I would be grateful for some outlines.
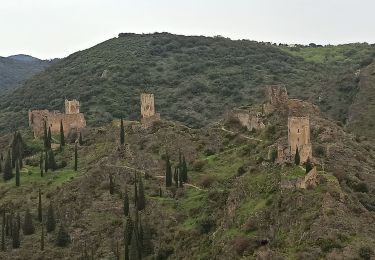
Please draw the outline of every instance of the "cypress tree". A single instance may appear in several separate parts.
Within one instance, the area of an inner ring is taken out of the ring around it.
[[[62,149],[65,145],[65,141],[64,130],[62,120],[60,122],[60,149]]]
[[[129,198],[127,188],[125,188],[124,199],[124,207],[123,205],[124,209],[123,209],[124,211],[125,218],[126,217],[130,216],[129,215]]]
[[[23,160],[24,147],[24,143],[20,132],[17,132],[17,148],[18,146],[17,150],[18,154],[17,153],[17,158],[19,161],[19,166],[21,170],[23,167],[23,162],[22,158]]]
[[[70,237],[63,224],[60,224],[56,239],[56,245],[60,247],[64,247],[68,245],[70,242]]]
[[[75,150],[74,159],[75,157],[74,161],[75,159],[74,164],[74,171],[77,171],[78,169],[78,155],[77,146],[77,142],[75,145]]]
[[[172,184],[172,174],[171,165],[170,163],[168,154],[167,153],[166,160],[166,174],[165,178],[166,182],[166,187],[170,187]]]
[[[182,173],[182,180],[183,182],[187,182],[188,180],[188,173],[187,164],[185,158],[185,156],[183,156],[182,163],[181,171]]]
[[[145,207],[146,202],[145,199],[144,188],[143,184],[142,177],[140,177],[139,186],[138,201],[137,205],[137,209],[140,211],[144,209]]]
[[[295,164],[298,165],[300,165],[300,156],[298,147],[296,147],[296,151],[294,161],[295,159]]]
[[[114,185],[113,178],[112,174],[109,174],[109,191],[112,196],[114,193]]]
[[[159,197],[162,197],[162,189],[159,185]]]
[[[183,186],[183,179],[182,174],[179,170],[178,174],[179,186],[180,187],[182,188]]]
[[[52,138],[51,129],[49,126],[48,130],[47,143],[48,147],[46,148],[51,149]]]
[[[16,185],[17,187],[20,186],[20,173],[19,164],[19,160],[16,160]]]
[[[55,159],[54,154],[52,150],[53,149],[49,149],[48,154],[48,168],[52,170],[53,171],[55,171],[57,169],[57,165]]]
[[[54,231],[56,226],[56,222],[55,220],[53,207],[51,203],[50,202],[47,213],[46,230],[48,233]]]
[[[12,167],[13,168],[15,168],[16,160],[18,156],[19,152],[18,150],[17,139],[17,132],[15,131],[13,135],[13,137],[11,145],[11,153],[12,157],[11,155],[12,161],[11,159]]]
[[[137,181],[137,177],[135,172],[134,174],[134,206],[137,206],[138,202],[138,192]]]
[[[24,220],[23,230],[23,234],[25,235],[29,235],[34,234],[35,230],[32,219],[32,216],[29,210],[27,208]]]
[[[11,225],[9,223],[10,216],[8,215],[6,215],[5,228],[5,232],[6,236],[10,236],[11,230]]]
[[[20,238],[19,233],[20,229],[17,223],[12,223],[12,247],[15,248],[19,248],[20,246]]]
[[[124,127],[123,120],[121,117],[120,130],[120,144],[123,145],[124,145],[125,141],[125,132]]]
[[[135,227],[134,225],[133,232],[131,239],[130,258],[132,260],[140,260],[140,254],[139,256],[140,250],[139,246],[138,235]]]
[[[80,131],[79,136],[79,144],[82,145],[83,145],[83,141],[82,134]]]
[[[11,179],[12,177],[13,179],[13,173],[11,159],[11,154],[9,149],[8,152],[5,162],[3,174],[3,179],[6,181]]]
[[[44,133],[43,137],[44,143],[44,148],[47,149],[48,149],[48,136],[46,122],[44,122]]]
[[[178,167],[175,167],[174,176],[173,177],[175,184],[176,187],[178,187],[179,183],[178,184],[179,169]]]
[[[310,172],[312,170],[313,166],[311,162],[309,157],[308,157],[305,164],[306,170],[306,174]]]
[[[41,152],[40,159],[40,164],[39,162],[40,169],[40,173],[42,178],[44,176],[44,172],[43,159],[43,152]]]
[[[40,247],[41,245],[41,251],[44,251],[44,225],[42,224],[41,230],[42,228],[41,233],[41,242]]]
[[[5,210],[3,211],[2,226],[2,231],[1,246],[1,251],[5,251],[5,227],[6,217]]]
[[[42,214],[42,202],[41,193],[41,189],[39,189],[38,194],[38,220],[41,224],[43,219]]]
[[[45,173],[47,173],[49,169],[48,160],[48,153],[46,149],[45,154],[44,161]]]
[[[120,242],[116,241],[116,259],[119,260],[120,260],[119,244],[119,243]]]
[[[130,216],[126,218],[124,233],[124,250],[125,260],[129,260],[129,246],[131,242],[132,235],[133,229],[133,224],[131,219]]]

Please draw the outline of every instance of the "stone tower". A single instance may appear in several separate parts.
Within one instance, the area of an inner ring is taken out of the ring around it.
[[[79,114],[80,112],[80,102],[75,99],[74,99],[70,101],[69,100],[65,100],[65,114]]]
[[[141,121],[142,125],[146,128],[152,125],[155,121],[159,121],[160,119],[160,114],[155,112],[155,107],[154,94],[141,93]]]
[[[266,97],[264,105],[264,110],[265,114],[269,114],[276,110],[286,110],[288,105],[288,94],[286,88],[278,85],[269,85],[265,86],[265,97]]]
[[[296,152],[297,146],[298,148],[301,160],[301,163],[306,162],[307,158],[312,159],[312,146],[310,140],[310,125],[308,116],[303,117],[290,116],[288,119],[288,146],[291,158],[294,158]]]

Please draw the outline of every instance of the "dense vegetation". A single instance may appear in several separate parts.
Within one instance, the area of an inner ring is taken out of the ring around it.
[[[17,55],[4,58],[6,57],[0,57],[0,95],[10,91],[15,88],[19,86],[26,80],[30,78],[36,74],[42,71],[51,64],[50,62],[37,59],[29,56],[21,55]]]
[[[292,48],[244,40],[236,41],[220,37],[190,37],[160,33],[143,35],[131,34],[120,34],[118,38],[111,39],[89,49],[75,53],[60,61],[30,80],[21,88],[0,100],[0,131],[27,125],[27,109],[43,108],[62,110],[64,98],[78,98],[82,103],[82,110],[87,116],[89,125],[99,125],[115,118],[139,119],[139,94],[143,91],[149,91],[156,94],[157,109],[163,117],[175,120],[194,127],[199,127],[216,120],[228,109],[242,105],[256,103],[263,99],[263,86],[267,84],[284,84],[292,97],[312,100],[337,120],[345,122],[353,98],[357,92],[358,79],[354,72],[372,61],[374,54],[374,47],[366,44],[320,47],[296,47]]]

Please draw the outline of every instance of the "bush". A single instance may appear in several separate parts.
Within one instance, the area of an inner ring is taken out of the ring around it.
[[[353,184],[353,189],[357,192],[368,193],[369,191],[368,185],[364,182],[359,182],[358,184],[354,185]]]
[[[205,219],[200,220],[197,225],[198,230],[200,233],[201,234],[206,234],[210,232],[213,228],[215,225],[214,221],[212,219],[208,218],[203,218]]]
[[[245,251],[249,248],[252,243],[253,242],[249,239],[244,237],[237,237],[232,240],[233,248],[236,252],[239,255],[243,255]]]
[[[374,253],[372,249],[368,246],[362,246],[359,250],[359,255],[362,259],[366,260],[370,260]]]
[[[214,176],[209,175],[205,175],[201,178],[200,182],[200,186],[202,186],[204,188],[210,188],[212,184],[213,184],[215,180]]]
[[[342,248],[342,246],[339,242],[334,240],[330,238],[322,238],[318,240],[318,244],[320,248],[321,248],[323,252],[330,252],[332,249],[337,248]]]
[[[198,160],[194,161],[193,165],[193,169],[196,171],[200,172],[202,170],[206,163],[206,161],[202,160]]]
[[[248,232],[252,232],[257,230],[258,228],[257,229],[257,224],[255,220],[256,219],[250,218],[244,223],[243,227],[243,231]]]
[[[325,155],[325,150],[323,146],[322,145],[318,145],[314,147],[314,154],[319,157],[324,157]]]
[[[237,170],[237,176],[241,176],[246,173],[246,170],[244,166],[240,166]]]

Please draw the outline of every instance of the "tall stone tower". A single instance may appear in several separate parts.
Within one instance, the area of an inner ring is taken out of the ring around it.
[[[150,126],[156,121],[160,120],[160,114],[155,112],[155,107],[154,94],[141,93],[141,121],[142,125],[146,128]]]
[[[79,114],[80,112],[80,102],[75,99],[74,99],[70,101],[69,100],[65,100],[65,114]]]
[[[290,155],[293,159],[296,152],[297,146],[299,151],[302,164],[304,161],[305,163],[308,158],[312,159],[312,146],[310,140],[310,125],[308,116],[304,117],[288,116],[288,143]]]

